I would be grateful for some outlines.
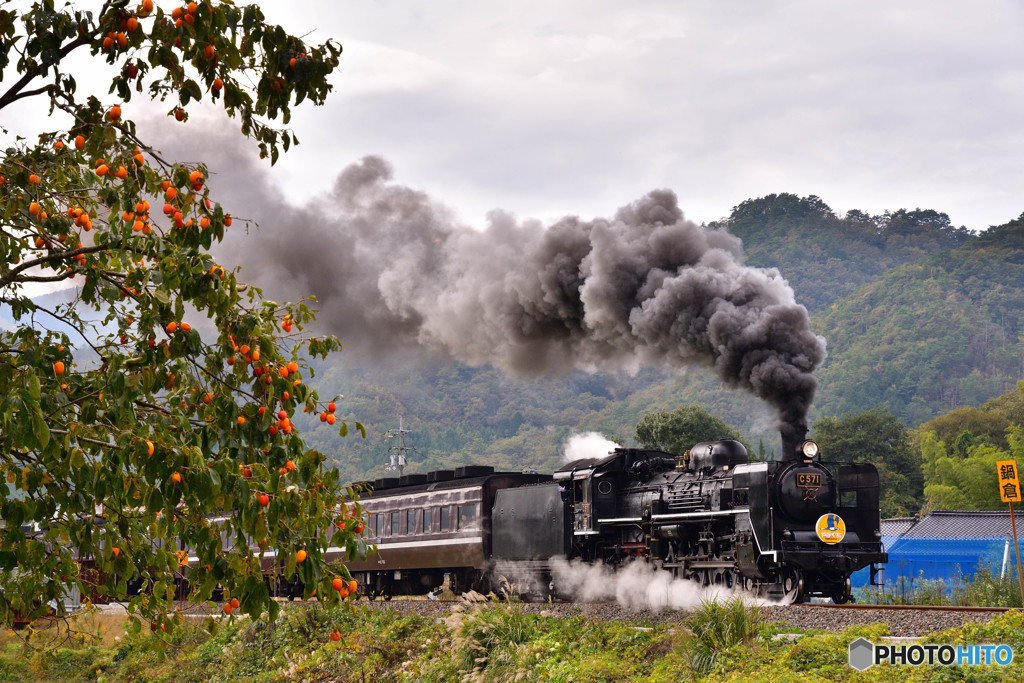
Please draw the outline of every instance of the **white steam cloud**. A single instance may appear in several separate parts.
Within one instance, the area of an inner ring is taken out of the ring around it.
[[[563,462],[570,462],[581,459],[599,459],[605,457],[621,445],[606,438],[598,432],[587,432],[585,433],[574,433],[566,442],[563,452]]]
[[[669,571],[656,569],[653,565],[643,561],[630,562],[617,570],[604,565],[586,563],[576,560],[568,562],[563,559],[555,559],[552,567],[553,581],[557,594],[582,602],[613,601],[627,608],[658,611],[668,609],[692,609],[705,602],[738,598],[750,604],[765,604],[765,601],[745,592],[718,586],[704,587],[696,582],[676,577]]]

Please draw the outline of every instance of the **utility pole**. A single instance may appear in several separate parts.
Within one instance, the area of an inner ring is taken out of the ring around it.
[[[407,459],[406,454],[410,452],[419,452],[413,447],[406,447],[404,440],[405,434],[411,433],[411,430],[405,430],[403,427],[402,419],[400,416],[400,427],[396,430],[390,430],[384,435],[388,438],[399,438],[399,444],[389,448],[390,456],[390,462],[384,469],[388,471],[398,471],[400,478],[403,474],[404,467],[407,463]]]

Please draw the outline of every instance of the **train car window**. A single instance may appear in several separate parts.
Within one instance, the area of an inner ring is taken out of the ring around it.
[[[476,527],[477,511],[477,507],[474,503],[469,505],[463,505],[458,507],[458,529],[470,529]]]
[[[376,516],[376,524],[377,534],[379,537],[383,537],[389,535],[389,530],[385,526],[385,515],[382,513],[378,513]]]
[[[450,530],[450,509],[448,506],[440,507],[440,528],[441,532]]]
[[[370,537],[375,537],[377,534],[376,519],[374,514],[369,514],[367,520],[367,535]]]
[[[401,521],[401,512],[395,511],[390,514],[391,535],[398,535],[401,533],[401,529],[400,525]]]
[[[416,510],[411,509],[407,511],[407,533],[411,534],[420,532],[416,525]]]
[[[432,508],[424,508],[422,512],[423,512],[423,529],[425,533],[429,533],[433,531]]]

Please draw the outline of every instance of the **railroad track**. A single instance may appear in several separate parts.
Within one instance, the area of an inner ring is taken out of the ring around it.
[[[802,603],[791,606],[845,610],[908,611],[940,611],[967,612],[1000,613],[1019,608],[999,607],[965,606],[925,605],[886,605],[864,604],[846,604]]]

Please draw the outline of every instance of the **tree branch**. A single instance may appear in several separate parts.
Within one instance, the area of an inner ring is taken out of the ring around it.
[[[99,358],[106,360],[102,352],[96,347],[85,333],[79,326],[79,320],[75,319],[71,319],[60,315],[53,311],[37,303],[35,303],[35,309],[47,314],[74,329],[93,350]]]
[[[17,279],[18,275],[28,269],[38,265],[41,265],[55,261],[62,261],[83,254],[93,253],[110,249],[119,248],[122,243],[121,239],[114,242],[88,247],[81,247],[77,249],[62,251],[52,254],[27,261],[14,268],[6,275],[0,278],[0,288],[5,287]]]
[[[26,276],[19,278],[18,282],[59,282],[71,278],[76,274],[73,272],[66,272],[58,275],[48,276]]]
[[[21,99],[26,98],[45,93],[51,89],[52,85],[48,85],[32,90],[24,91],[13,96],[5,103],[5,106]]]
[[[47,90],[49,86],[42,87],[36,91],[22,92],[25,87],[38,76],[44,73],[37,64],[26,68],[26,73],[0,96],[0,110],[18,100],[31,94],[38,94]],[[56,66],[73,51],[79,47],[91,44],[100,33],[99,22],[92,32],[84,34],[63,46],[58,51],[58,57],[52,63],[57,74]],[[109,0],[104,3],[97,16],[101,18],[105,15],[110,5]]]

